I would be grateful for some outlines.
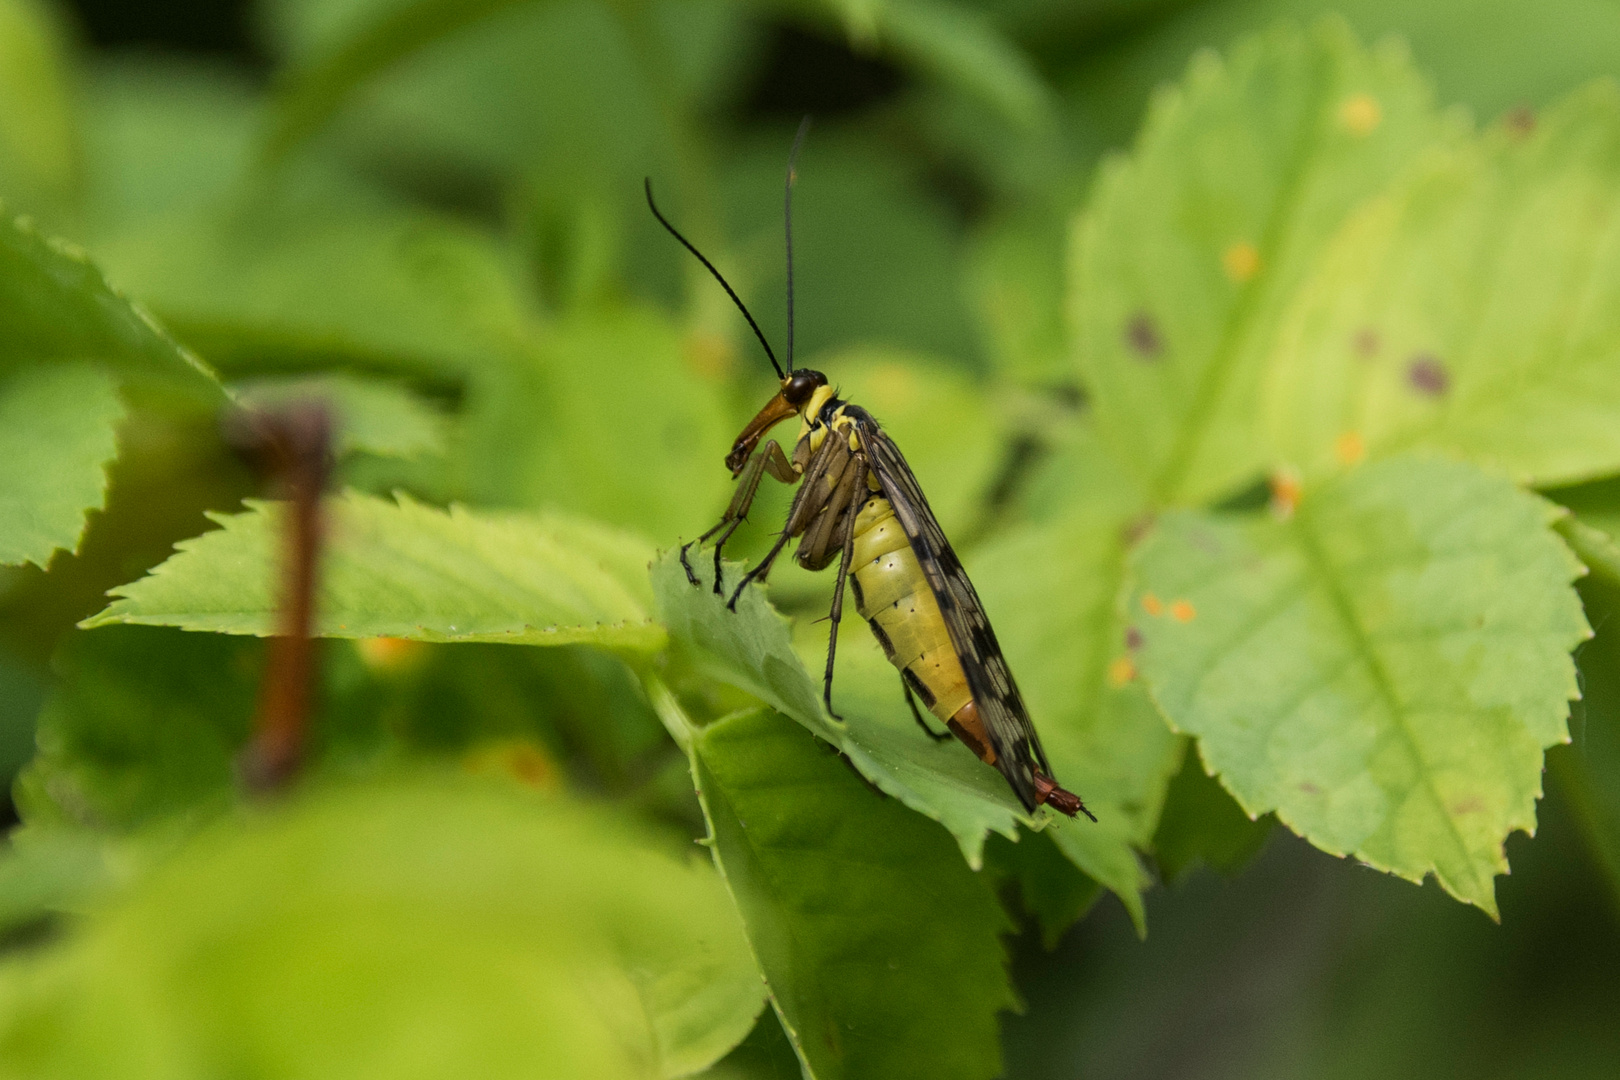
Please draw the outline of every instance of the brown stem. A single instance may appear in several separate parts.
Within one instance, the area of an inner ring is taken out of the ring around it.
[[[331,421],[325,407],[318,403],[300,403],[273,410],[249,412],[239,417],[238,431],[246,449],[274,479],[287,503],[284,524],[281,594],[279,598],[277,635],[270,642],[251,743],[241,763],[244,784],[260,791],[280,789],[297,773],[304,757],[316,668],[314,633],[314,602],[322,533],[321,500],[330,472]]]

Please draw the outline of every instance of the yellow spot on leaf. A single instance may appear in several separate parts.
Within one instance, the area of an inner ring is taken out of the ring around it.
[[[1269,479],[1271,494],[1271,510],[1277,517],[1285,519],[1291,517],[1298,505],[1302,492],[1300,479],[1297,474],[1290,470],[1279,470],[1271,475]]]
[[[1193,604],[1184,599],[1178,599],[1170,605],[1170,614],[1176,621],[1184,623],[1189,622],[1195,618],[1197,612]]]
[[[1225,250],[1222,256],[1223,267],[1230,280],[1240,284],[1249,280],[1260,269],[1261,261],[1260,253],[1253,245],[1245,241],[1240,241],[1232,244]]]
[[[1334,449],[1335,456],[1339,462],[1345,465],[1355,465],[1362,461],[1366,454],[1366,448],[1364,440],[1358,432],[1350,431],[1340,435],[1335,442]]]
[[[1382,110],[1378,101],[1370,95],[1364,93],[1351,96],[1340,107],[1339,118],[1344,127],[1354,135],[1363,136],[1369,135],[1380,125],[1382,118]]]
[[[1137,673],[1134,663],[1129,656],[1120,656],[1110,663],[1107,674],[1107,679],[1110,686],[1116,688],[1122,687],[1134,680]]]
[[[1161,601],[1152,592],[1144,594],[1141,600],[1141,604],[1145,612],[1151,616],[1157,616],[1162,613],[1163,607]]]
[[[554,790],[558,784],[558,770],[551,757],[542,747],[527,739],[517,738],[486,743],[470,750],[463,758],[462,765],[467,772],[479,775],[508,777],[526,786],[543,790]]]
[[[427,646],[422,642],[393,637],[358,639],[355,644],[362,661],[373,673],[393,673],[409,670],[424,656]]]

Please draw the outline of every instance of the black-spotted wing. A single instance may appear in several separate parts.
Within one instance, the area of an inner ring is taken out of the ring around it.
[[[846,405],[846,414],[851,415],[872,469],[908,539],[936,599],[997,757],[997,765],[1028,811],[1036,807],[1035,769],[1050,776],[1050,769],[1029,715],[976,591],[938,523],[919,484],[896,445],[865,410]]]

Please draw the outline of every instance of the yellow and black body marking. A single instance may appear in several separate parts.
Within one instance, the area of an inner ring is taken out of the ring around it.
[[[713,540],[716,594],[721,592],[721,549],[748,513],[764,474],[798,487],[781,534],[765,557],[741,578],[729,599],[730,608],[751,582],[763,580],[787,543],[799,539],[795,559],[808,570],[820,570],[838,562],[824,690],[826,709],[834,716],[831,697],[838,628],[848,581],[858,608],[899,673],[916,722],[934,739],[955,737],[1003,774],[1027,811],[1044,804],[1072,817],[1081,812],[1096,821],[1077,796],[1058,785],[980,601],[899,449],[867,411],[839,398],[822,373],[792,366],[791,228],[789,224],[789,354],[785,372],[747,309],[714,267],[664,219],[653,202],[649,182],[648,201],[657,219],[711,271],[746,317],[781,379],[780,389],[739,435],[725,461],[739,483],[719,524],[681,549],[681,561],[693,586],[700,584],[688,561],[689,548]],[[775,425],[796,415],[802,423],[790,458],[774,439],[761,442]],[[950,730],[936,734],[917,712],[916,697]],[[789,223],[794,170],[789,163]]]

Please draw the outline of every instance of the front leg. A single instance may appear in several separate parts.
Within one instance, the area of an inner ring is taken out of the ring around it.
[[[700,547],[717,534],[721,534],[714,547],[714,593],[721,594],[721,560],[724,545],[747,516],[766,470],[775,478],[790,485],[799,477],[776,440],[770,440],[751,457],[738,477],[738,485],[721,521],[697,539],[682,546],[680,550],[680,561],[691,585],[700,584],[688,559],[688,551],[693,546]]]

